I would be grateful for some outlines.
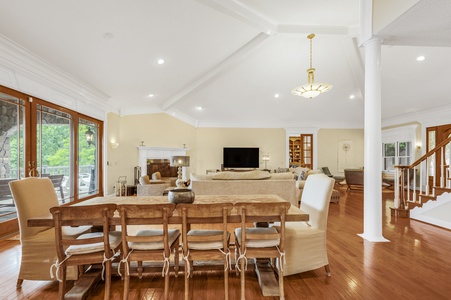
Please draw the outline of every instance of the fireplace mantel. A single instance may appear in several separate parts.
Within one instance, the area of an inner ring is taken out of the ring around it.
[[[146,174],[147,170],[147,159],[167,159],[169,160],[171,156],[186,156],[186,152],[190,149],[185,148],[161,147],[138,146],[139,154],[139,165],[143,174]]]

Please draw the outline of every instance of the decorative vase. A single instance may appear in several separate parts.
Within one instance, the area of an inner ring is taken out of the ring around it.
[[[168,201],[172,203],[178,204],[179,203],[192,203],[194,202],[195,194],[191,189],[181,188],[176,188],[168,191]]]

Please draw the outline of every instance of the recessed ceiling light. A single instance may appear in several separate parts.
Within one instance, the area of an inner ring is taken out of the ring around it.
[[[165,60],[163,59],[158,59],[157,62],[157,64],[161,65],[165,63]]]
[[[203,107],[202,106],[198,106],[197,105],[196,110],[200,110],[198,111],[203,110]]]
[[[274,98],[279,98],[280,96],[280,94],[276,93],[275,95],[274,93]]]
[[[349,99],[353,100],[351,99],[355,99],[355,95],[351,95],[350,94]]]
[[[425,56],[419,56],[415,59],[418,61],[424,61],[425,60]]]
[[[148,97],[151,98],[155,96],[154,94],[149,94]]]

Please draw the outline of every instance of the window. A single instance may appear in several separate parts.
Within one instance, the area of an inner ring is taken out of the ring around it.
[[[394,165],[410,165],[412,160],[411,155],[411,142],[395,142],[391,143],[383,143],[383,171],[390,171],[394,170]]]
[[[103,195],[102,176],[102,142],[103,122],[79,113],[5,87],[0,86],[0,236],[18,230],[16,215],[16,208],[9,189],[8,182],[27,177],[49,177],[53,184],[60,203],[66,203]]]

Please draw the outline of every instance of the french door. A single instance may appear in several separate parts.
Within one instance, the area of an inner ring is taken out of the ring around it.
[[[0,86],[0,236],[18,230],[15,205],[8,185],[9,181],[30,177],[48,177],[52,182],[59,200],[62,204],[104,194],[101,184],[101,144],[103,128],[102,122],[42,100]]]

